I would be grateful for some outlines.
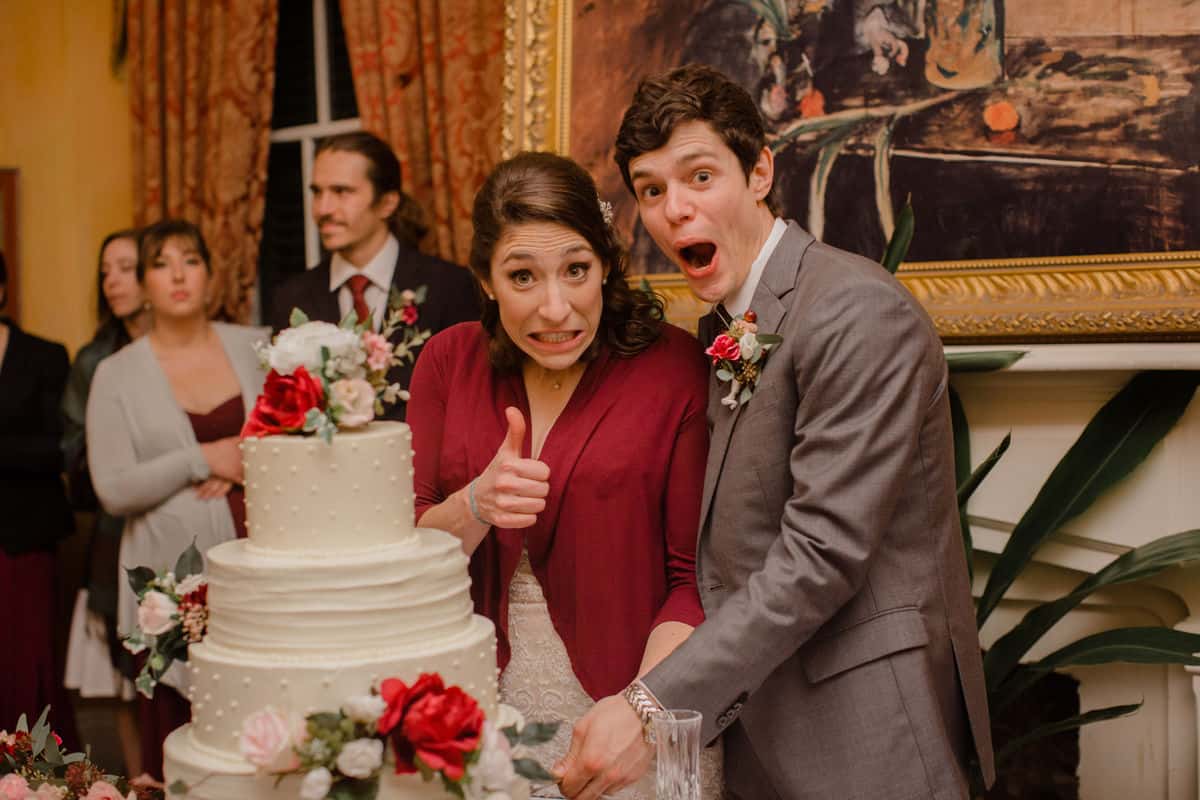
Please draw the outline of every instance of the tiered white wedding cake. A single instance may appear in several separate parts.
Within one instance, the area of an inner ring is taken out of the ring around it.
[[[495,636],[491,621],[472,613],[466,558],[457,539],[442,531],[414,528],[411,433],[403,423],[375,422],[362,431],[338,433],[329,444],[316,438],[285,436],[246,439],[243,444],[249,538],[216,546],[206,554],[209,616],[207,638],[190,648],[188,664],[192,722],[171,734],[164,745],[166,782],[183,781],[189,800],[298,797],[300,777],[290,776],[276,787],[275,777],[259,773],[242,756],[239,745],[244,718],[267,707],[299,715],[336,710],[349,697],[365,695],[387,677],[413,683],[421,673],[435,673],[472,696],[490,720],[498,714]],[[379,797],[391,800],[450,798],[438,782],[423,782],[419,774],[398,776],[385,764]]]

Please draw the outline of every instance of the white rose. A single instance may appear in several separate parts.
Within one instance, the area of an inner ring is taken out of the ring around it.
[[[295,715],[286,715],[269,707],[244,718],[239,745],[242,755],[252,764],[273,773],[293,771],[300,767],[300,760],[294,748],[305,739],[305,724],[303,719]]]
[[[349,428],[360,427],[370,422],[374,417],[375,391],[371,384],[360,378],[337,380],[330,387],[331,403],[340,407],[340,412],[337,417],[338,427]]]
[[[322,365],[321,348],[328,348],[330,361],[340,361],[349,356],[352,363],[354,352],[365,359],[359,336],[350,330],[344,330],[328,322],[312,321],[296,327],[282,330],[269,350],[268,365],[280,374],[289,375],[302,365],[315,377],[319,376]]]
[[[364,779],[369,777],[382,765],[383,751],[383,740],[368,738],[364,738],[349,742],[343,748],[336,761],[336,766],[340,772],[352,778]]]
[[[177,604],[166,594],[156,591],[148,591],[143,597],[139,604],[137,612],[137,624],[146,635],[161,635],[172,629],[178,622],[172,618],[177,612]]]
[[[208,583],[205,574],[199,573],[190,576],[186,578],[177,585],[176,592],[180,597],[184,597],[189,594],[197,590]]]
[[[508,789],[516,777],[512,762],[511,748],[507,739],[490,721],[484,721],[479,758],[472,768],[472,781],[477,782],[480,789],[503,792]]]
[[[751,332],[747,332],[739,339],[740,355],[743,360],[749,359],[753,354],[757,346],[757,335]]]
[[[367,694],[354,696],[350,698],[342,705],[342,709],[346,716],[356,722],[369,723],[376,723],[387,707],[386,702],[378,695]]]
[[[332,775],[326,767],[318,767],[309,771],[301,783],[299,795],[302,800],[324,800],[332,785]]]

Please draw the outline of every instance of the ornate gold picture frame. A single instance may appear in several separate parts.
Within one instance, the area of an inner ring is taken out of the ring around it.
[[[945,341],[955,343],[1200,340],[1200,251],[1181,251],[984,260],[918,261],[902,264],[898,278],[925,306]],[[551,150],[571,155],[572,79],[572,47],[577,14],[574,0],[507,0],[504,150],[506,156],[523,149]],[[668,298],[668,313],[678,324],[691,325],[706,308],[692,297],[681,277],[673,275],[648,275],[647,281]],[[1189,209],[1193,225],[1200,225],[1200,211]]]

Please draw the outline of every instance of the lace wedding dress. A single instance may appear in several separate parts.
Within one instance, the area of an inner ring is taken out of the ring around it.
[[[541,587],[533,573],[527,554],[523,552],[522,557],[509,589],[509,639],[511,647],[511,659],[500,679],[500,701],[516,708],[530,721],[558,721],[562,722],[554,739],[533,749],[531,756],[548,769],[568,751],[573,724],[590,709],[594,702],[584,690],[573,672],[564,644],[553,627]],[[719,744],[701,751],[702,799],[718,800],[722,797],[721,749]],[[653,766],[639,782],[619,792],[603,795],[614,800],[655,800],[655,776]],[[534,797],[561,797],[554,785],[535,788]]]

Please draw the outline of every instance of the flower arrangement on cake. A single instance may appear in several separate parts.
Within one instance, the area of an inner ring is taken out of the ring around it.
[[[387,373],[392,367],[413,362],[416,350],[430,337],[431,331],[418,329],[419,307],[426,297],[426,286],[415,290],[395,291],[390,296],[387,316],[379,333],[374,332],[369,320],[360,324],[351,312],[338,325],[310,320],[300,309],[292,309],[290,327],[280,332],[270,344],[263,343],[257,348],[263,366],[270,369],[262,392],[242,431],[243,438],[285,434],[317,435],[329,442],[337,430],[361,428],[383,413],[385,404],[407,399],[408,392],[395,383],[388,384]],[[400,331],[399,340],[393,345],[390,340]]]
[[[120,777],[106,774],[82,753],[66,753],[61,750],[62,740],[48,722],[50,707],[46,706],[31,730],[25,715],[21,715],[13,732],[0,729],[0,797],[4,800],[158,800],[163,797],[162,791],[148,785],[133,787]]]
[[[426,781],[439,780],[448,792],[465,800],[507,800],[516,777],[553,782],[553,778],[533,759],[520,757],[520,748],[550,741],[558,723],[524,723],[515,710],[502,706],[499,721],[488,720],[476,700],[456,686],[446,687],[439,675],[426,673],[410,685],[396,678],[385,679],[372,693],[345,699],[338,711],[313,713],[304,718],[268,707],[249,716],[243,722],[240,744],[242,755],[259,770],[277,776],[302,775],[299,796],[303,800],[364,800],[377,796],[389,744],[395,774],[421,774]]]
[[[142,566],[126,570],[131,587],[138,599],[137,626],[133,633],[123,639],[124,647],[135,655],[147,651],[146,660],[135,681],[136,689],[146,697],[152,697],[155,686],[175,661],[187,662],[188,645],[201,641],[206,631],[208,617],[207,600],[207,581],[204,575],[204,560],[193,543],[179,557],[173,570],[156,573],[150,567]]]

